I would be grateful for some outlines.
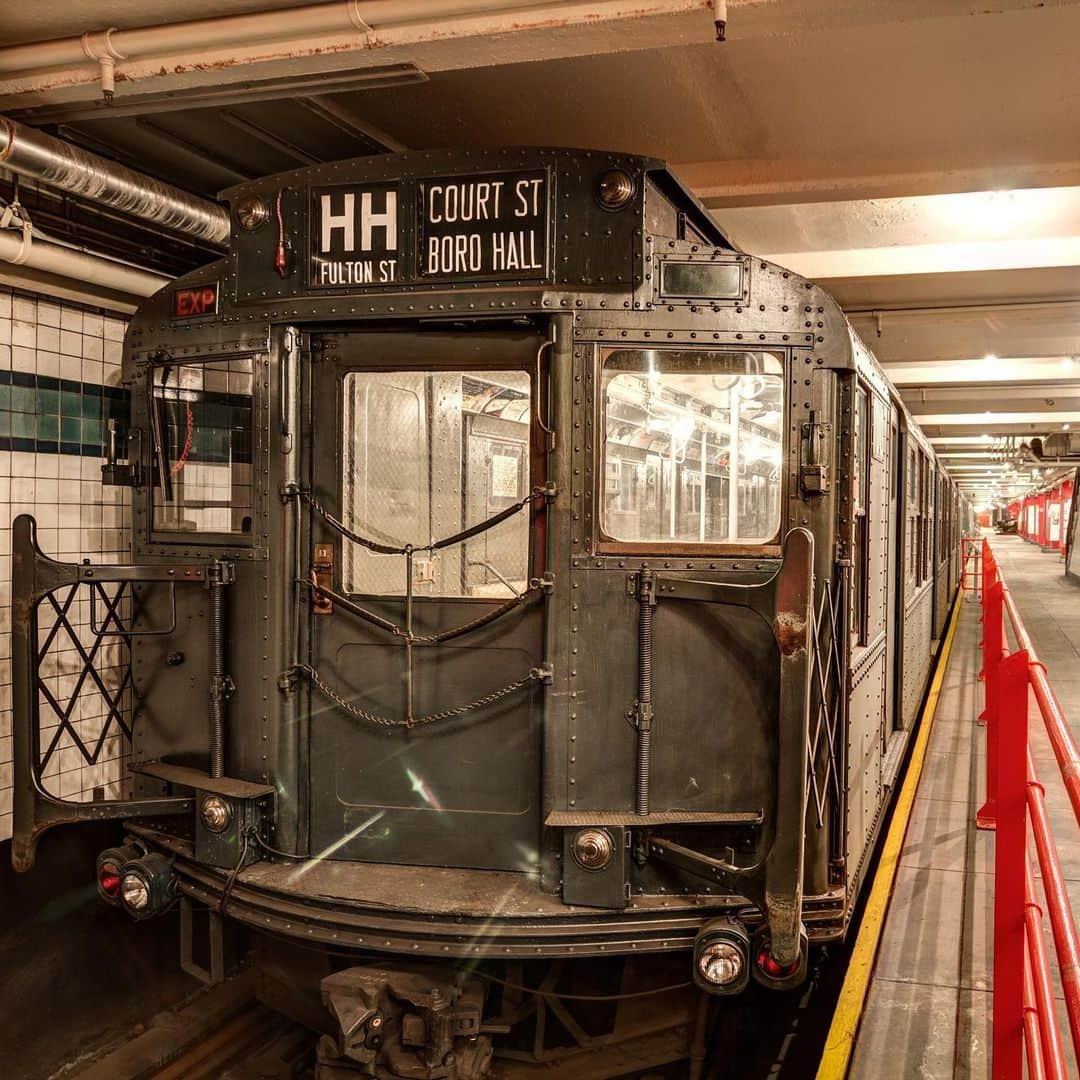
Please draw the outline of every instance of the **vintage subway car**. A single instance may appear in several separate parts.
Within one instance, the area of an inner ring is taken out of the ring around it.
[[[126,841],[97,860],[101,896],[141,919],[180,904],[190,967],[192,911],[211,908],[212,978],[220,977],[222,920],[326,949],[313,987],[341,1024],[320,1046],[320,1059],[380,1075],[475,1076],[642,1034],[626,1027],[586,1034],[581,988],[613,1000],[666,971],[696,988],[665,997],[683,1009],[758,982],[784,988],[805,978],[808,945],[843,938],[899,772],[954,592],[965,504],[884,374],[827,293],[798,275],[738,250],[659,160],[605,152],[514,149],[386,155],[300,169],[229,189],[230,253],[148,299],[129,325],[123,362],[131,425],[114,425],[105,481],[132,486],[132,564],[61,565],[38,550],[32,518],[14,522],[15,865],[28,870],[42,830],[81,819],[124,818]],[[129,778],[120,798],[64,799],[54,785],[57,748],[76,745],[88,756],[106,735],[122,741]],[[59,669],[52,651],[68,630],[81,641],[76,673]],[[84,730],[77,702],[90,693],[105,701],[105,724]],[[521,1008],[522,986],[550,992]]]

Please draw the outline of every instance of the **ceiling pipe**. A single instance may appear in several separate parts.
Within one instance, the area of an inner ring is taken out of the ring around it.
[[[220,248],[225,247],[229,236],[228,213],[222,206],[9,119],[0,116],[0,165],[17,174],[127,213],[169,229],[186,234]]]
[[[0,80],[0,93],[29,93],[99,81],[108,100],[116,83],[163,74],[175,74],[186,68],[230,68],[265,61],[443,41],[451,38],[590,25],[598,22],[699,13],[711,16],[725,7],[714,0],[335,0],[330,3],[124,29],[108,28],[77,36],[0,48],[0,75],[19,76],[19,80]],[[26,73],[57,72],[29,79]]]
[[[28,239],[23,232],[11,229],[0,230],[0,260],[60,278],[90,283],[98,288],[139,297],[150,297],[171,280],[164,276],[35,237]]]

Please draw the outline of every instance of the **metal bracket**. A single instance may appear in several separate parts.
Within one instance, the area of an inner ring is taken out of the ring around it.
[[[545,662],[530,670],[530,675],[544,685],[552,685],[554,678],[554,665],[549,662]]]
[[[214,908],[208,908],[208,935],[210,966],[208,970],[193,960],[193,907],[191,899],[183,894],[180,898],[180,966],[183,971],[209,986],[217,985],[224,981],[224,950],[223,917]]]
[[[820,462],[818,458],[819,444],[825,443],[832,428],[831,424],[816,422],[815,414],[811,412],[809,421],[801,424],[800,430],[801,434],[799,476],[800,488],[804,496],[813,497],[824,495],[831,491],[831,482],[828,465]]]
[[[215,559],[208,564],[206,570],[206,587],[217,584],[224,585],[235,585],[236,575],[235,563],[229,559]]]
[[[529,579],[528,584],[529,589],[542,589],[548,596],[553,593],[555,585],[555,577],[553,573],[549,572],[545,572],[541,577]]]
[[[664,838],[650,837],[648,844],[648,856],[695,876],[719,883],[722,887],[735,891],[745,884],[745,877],[760,869],[760,862],[743,868],[734,862],[734,850],[729,847],[724,849],[729,857],[725,860],[704,854]]]
[[[236,688],[235,684],[230,675],[224,674],[219,676],[211,676],[209,687],[210,693],[224,701],[230,699]]]

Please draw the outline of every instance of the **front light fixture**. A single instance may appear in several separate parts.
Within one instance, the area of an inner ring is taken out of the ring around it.
[[[704,991],[717,995],[731,995],[741,992],[748,984],[750,972],[750,936],[744,925],[736,919],[726,917],[712,920],[703,927],[695,940],[693,954],[693,975],[695,983]]]
[[[173,872],[171,860],[155,851],[124,863],[120,871],[119,895],[124,907],[133,918],[140,920],[162,913],[171,905],[177,893],[177,880]]]
[[[99,854],[96,861],[96,881],[99,897],[107,903],[117,906],[121,903],[121,870],[126,863],[139,857],[142,853],[142,849],[136,845],[131,843],[120,846],[106,849]]]

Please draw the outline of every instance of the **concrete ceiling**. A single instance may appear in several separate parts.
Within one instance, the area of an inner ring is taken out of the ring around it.
[[[728,41],[716,44],[705,31],[586,36],[584,30],[535,38],[503,35],[484,47],[394,48],[226,68],[161,72],[118,84],[113,107],[103,105],[93,81],[57,89],[0,75],[0,109],[204,193],[260,173],[366,152],[376,143],[417,147],[530,143],[618,148],[654,154],[671,162],[739,244],[823,282],[848,310],[857,329],[895,378],[911,410],[960,474],[981,499],[996,489],[980,475],[988,464],[1004,485],[1008,441],[1080,424],[1080,296],[1080,81],[1075,76],[1080,0],[994,0],[728,0]],[[59,0],[5,11],[0,46],[90,30],[285,7],[283,0],[188,0],[181,11],[166,0]],[[401,64],[417,64],[419,77],[380,88],[370,73]],[[226,88],[237,97],[225,106],[206,97]],[[323,97],[311,72],[326,72]]]

